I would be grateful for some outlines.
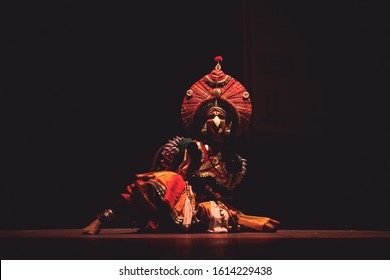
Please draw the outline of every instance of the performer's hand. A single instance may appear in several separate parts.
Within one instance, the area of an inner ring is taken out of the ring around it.
[[[263,231],[268,232],[276,232],[280,224],[280,222],[272,219],[271,219],[263,225]]]
[[[192,143],[188,144],[187,149],[188,155],[190,159],[190,164],[188,168],[193,171],[197,170],[200,167],[202,152],[199,148],[197,144],[194,142],[190,142]]]

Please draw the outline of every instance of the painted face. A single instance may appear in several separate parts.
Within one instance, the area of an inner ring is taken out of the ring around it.
[[[212,135],[224,135],[226,131],[226,112],[222,109],[219,107],[214,107],[209,110],[208,114],[207,123],[207,131]]]
[[[207,116],[207,120],[202,130],[202,133],[209,135],[209,139],[216,143],[222,143],[225,141],[225,137],[229,135],[230,135],[231,123],[227,124],[226,119],[227,115],[225,111],[221,108],[217,106],[213,106],[208,112]]]

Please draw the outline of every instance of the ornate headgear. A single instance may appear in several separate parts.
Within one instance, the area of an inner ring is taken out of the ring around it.
[[[181,115],[184,126],[187,130],[194,130],[194,126],[196,126],[195,120],[201,112],[201,107],[207,103],[219,104],[213,107],[217,107],[223,103],[227,103],[233,110],[237,121],[235,133],[235,136],[242,134],[250,120],[252,109],[250,97],[243,85],[232,77],[224,73],[221,69],[221,63],[223,59],[220,55],[214,58],[216,63],[215,69],[193,84],[187,91],[182,104]]]

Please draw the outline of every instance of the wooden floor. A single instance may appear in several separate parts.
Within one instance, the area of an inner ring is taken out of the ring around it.
[[[354,259],[390,259],[390,231],[321,230],[280,230],[275,233],[265,233],[251,232],[224,234],[148,234],[138,233],[133,229],[103,229],[100,235],[92,236],[81,235],[81,229],[63,229],[8,231],[0,231],[0,255],[2,260],[7,259],[99,259],[103,260],[138,259],[150,260],[169,259],[273,259],[277,260],[288,259],[306,260],[317,259]]]

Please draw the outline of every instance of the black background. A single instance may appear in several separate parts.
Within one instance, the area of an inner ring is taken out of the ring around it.
[[[110,205],[136,173],[147,171],[157,148],[176,135],[185,135],[180,119],[180,105],[185,92],[194,82],[213,69],[216,54],[224,57],[223,70],[244,84],[245,31],[243,23],[245,14],[245,1],[90,1],[1,1],[2,34],[1,93],[2,98],[1,155],[2,160],[1,193],[1,229],[48,228],[80,228],[89,223],[97,213]],[[237,193],[237,204],[244,212],[272,217],[281,221],[284,228],[390,229],[390,201],[387,190],[390,185],[389,114],[390,42],[389,5],[384,2],[372,1],[351,3],[322,1],[263,1],[287,18],[294,36],[302,40],[306,73],[325,93],[324,101],[325,113],[321,120],[322,134],[281,135],[265,134],[264,140],[244,137],[239,149],[249,161],[248,175]]]

